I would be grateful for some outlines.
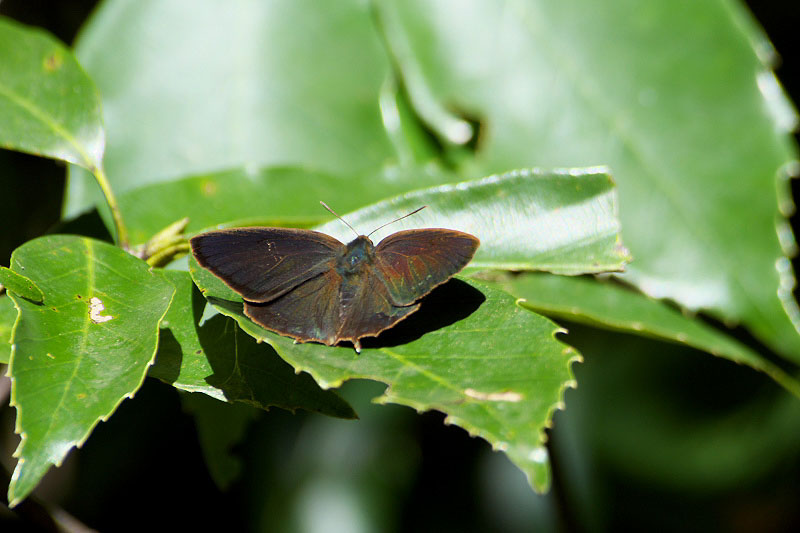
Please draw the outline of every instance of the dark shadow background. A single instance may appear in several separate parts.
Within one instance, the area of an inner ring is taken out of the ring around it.
[[[584,354],[586,362],[573,368],[582,387],[567,393],[568,411],[556,413],[551,450],[555,478],[553,491],[544,498],[532,495],[519,472],[481,440],[469,438],[462,429],[443,425],[443,415],[390,406],[373,406],[368,400],[384,390],[379,384],[351,383],[342,390],[362,418],[356,423],[301,413],[293,414],[276,409],[260,415],[235,453],[247,464],[243,477],[224,493],[215,486],[205,465],[192,418],[184,412],[176,390],[150,379],[133,400],[126,400],[108,422],[100,424],[82,450],[72,452],[62,468],[51,470],[36,492],[42,501],[55,503],[89,527],[105,531],[137,531],[152,527],[228,531],[300,531],[324,506],[311,505],[345,495],[368,509],[365,520],[371,529],[394,531],[582,531],[638,529],[724,531],[800,531],[800,449],[776,445],[763,455],[763,468],[734,482],[681,479],[681,464],[672,480],[656,474],[657,461],[636,471],[619,463],[620,446],[651,446],[654,459],[672,452],[693,429],[687,425],[710,425],[750,405],[766,405],[783,393],[766,378],[745,368],[689,350],[568,324],[571,341]],[[59,220],[65,169],[59,162],[0,150],[0,264],[7,265],[13,248],[45,232]],[[749,5],[784,59],[776,72],[794,102],[800,102],[800,8],[795,0],[749,0]],[[3,0],[0,13],[48,30],[69,44],[95,4],[94,0]],[[675,416],[674,441],[654,442],[639,428],[653,423],[648,411],[631,408],[629,398],[666,398],[665,417]],[[0,462],[13,469],[13,408],[0,407]],[[0,507],[0,531],[39,531],[45,526]],[[337,530],[336,514],[328,514],[327,530]],[[754,414],[753,424],[769,415]],[[800,434],[798,425],[785,429]],[[792,186],[797,199],[797,179]]]

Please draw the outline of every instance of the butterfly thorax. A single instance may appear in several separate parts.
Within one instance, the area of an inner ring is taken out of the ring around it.
[[[368,237],[361,235],[346,245],[344,252],[337,260],[336,271],[341,275],[351,274],[360,271],[364,266],[372,263],[374,256],[374,245]]]

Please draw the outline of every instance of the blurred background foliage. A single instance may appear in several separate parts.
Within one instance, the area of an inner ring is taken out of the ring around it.
[[[658,525],[659,529],[753,531],[785,531],[800,528],[800,403],[760,373],[686,348],[568,323],[569,341],[584,354],[585,362],[573,368],[580,386],[566,393],[567,409],[556,414],[550,435],[554,488],[547,496],[533,495],[522,473],[480,439],[469,439],[463,430],[443,425],[440,413],[417,414],[403,407],[372,405],[369,400],[383,391],[380,383],[348,382],[341,391],[362,418],[353,423],[305,413],[292,414],[278,410],[257,414],[234,452],[248,466],[222,491],[207,467],[199,443],[196,423],[174,389],[149,380],[132,401],[126,401],[108,422],[100,425],[83,448],[71,453],[63,467],[51,471],[35,493],[44,501],[52,502],[89,526],[101,530],[140,529],[158,523],[164,527],[268,531],[466,531],[605,530]],[[4,202],[0,215],[0,264],[7,265],[12,249],[58,223],[64,196],[65,169],[62,163],[0,150],[0,180]],[[800,101],[800,57],[795,52],[800,16],[795,0],[750,0],[749,6],[784,59],[775,71],[794,101]],[[93,0],[3,0],[0,13],[28,24],[44,27],[69,45],[94,6]],[[13,432],[14,410],[5,405],[0,412],[0,458],[10,472],[18,439]],[[0,526],[22,527],[16,516],[2,512]],[[734,332],[740,341],[759,346],[741,327]]]

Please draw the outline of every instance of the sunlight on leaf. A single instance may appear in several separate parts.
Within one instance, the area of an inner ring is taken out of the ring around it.
[[[13,292],[35,303],[42,303],[44,297],[40,289],[28,278],[19,274],[8,268],[0,266],[0,285]]]
[[[636,259],[622,277],[652,297],[671,299],[692,310],[703,309],[727,322],[743,322],[759,339],[786,357],[800,362],[800,312],[792,296],[794,277],[787,257],[796,246],[784,217],[794,211],[786,177],[799,152],[788,135],[798,119],[777,81],[757,54],[769,46],[739,2],[583,2],[444,0],[435,3],[413,0],[376,2],[381,27],[416,108],[432,130],[444,138],[447,124],[424,112],[434,104],[480,116],[483,128],[475,156],[462,162],[467,172],[496,172],[533,165],[547,167],[609,165],[619,186],[621,220],[626,244]]]
[[[470,181],[411,192],[370,206],[344,216],[350,225],[366,233],[423,205],[429,206],[420,212],[375,232],[372,238],[376,242],[396,231],[429,227],[439,227],[463,231],[475,235],[482,243],[468,268],[543,270],[565,274],[575,274],[621,270],[630,258],[620,239],[615,185],[604,169],[570,169],[555,171],[521,170]],[[352,232],[337,219],[315,229],[347,242],[352,239]]]
[[[144,262],[111,245],[82,237],[53,235],[31,240],[13,252],[11,268],[32,279],[45,295],[45,304],[38,304],[10,294],[21,313],[13,332],[13,349],[9,371],[12,382],[11,402],[17,409],[16,430],[23,439],[14,455],[19,459],[9,487],[9,503],[13,506],[26,497],[52,465],[60,465],[69,450],[82,444],[99,421],[107,419],[120,403],[138,390],[155,355],[159,323],[167,311],[175,288],[159,274],[150,271]]]
[[[0,18],[0,125],[0,146],[11,149],[68,161],[91,170],[100,167],[104,148],[104,136],[99,96],[91,80],[79,65],[69,49],[41,29],[25,27],[8,19]]]
[[[104,1],[83,29],[75,46],[76,54],[104,96],[103,105],[109,146],[104,162],[115,191],[120,195],[136,187],[208,171],[250,165],[295,165],[343,174],[357,173],[380,167],[393,156],[393,148],[384,127],[379,104],[380,88],[391,71],[380,38],[373,26],[369,3],[349,1],[329,3],[235,1],[231,4],[206,4],[200,9],[194,1],[162,2]],[[71,169],[65,212],[74,216],[99,199],[87,174]]]
[[[420,310],[375,339],[362,339],[362,352],[358,355],[351,346],[329,347],[313,343],[299,344],[256,325],[244,315],[242,301],[216,277],[192,262],[190,268],[194,281],[213,305],[222,313],[233,318],[251,335],[268,343],[298,371],[309,372],[322,387],[337,387],[347,379],[366,378],[386,383],[390,387],[377,401],[406,405],[421,411],[436,409],[447,414],[447,421],[489,441],[494,449],[506,452],[512,461],[524,472],[535,489],[542,492],[549,487],[550,475],[544,429],[550,425],[554,409],[561,407],[564,388],[574,384],[569,364],[581,358],[575,351],[553,338],[559,328],[549,320],[519,308],[513,297],[484,283],[457,278],[436,289],[424,299]]]

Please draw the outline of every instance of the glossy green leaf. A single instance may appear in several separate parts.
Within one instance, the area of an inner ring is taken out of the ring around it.
[[[76,53],[102,93],[109,143],[104,164],[115,191],[119,194],[138,186],[202,172],[248,165],[296,164],[342,174],[380,167],[395,152],[384,126],[380,105],[380,92],[390,70],[378,31],[373,27],[369,3],[349,0],[321,4],[313,1],[279,2],[255,2],[244,0],[199,6],[191,0],[168,0],[153,2],[104,1],[77,39]],[[88,174],[71,172],[66,212],[74,215],[98,199]]]
[[[11,350],[11,333],[18,314],[13,302],[6,294],[0,295],[0,364],[6,364],[10,362]]]
[[[476,180],[416,191],[375,204],[345,216],[348,223],[365,234],[424,205],[429,206],[420,212],[377,231],[372,236],[374,243],[399,230],[432,227],[440,227],[464,231],[479,237],[481,244],[470,264],[470,268],[519,269],[535,269],[567,274],[621,270],[630,258],[620,239],[615,186],[606,172],[590,169],[572,169],[552,172],[521,170]],[[339,220],[334,220],[316,229],[347,242],[353,239],[352,231]]]
[[[189,266],[193,279],[213,305],[222,313],[232,317],[251,335],[269,344],[298,371],[309,372],[322,387],[336,387],[347,379],[366,378],[386,383],[390,387],[375,401],[403,404],[421,411],[434,409],[447,413],[447,421],[487,440],[497,450],[503,450],[526,475],[534,488],[541,491],[549,487],[550,477],[544,430],[550,424],[554,408],[561,406],[564,388],[573,385],[570,363],[580,358],[573,349],[555,340],[558,327],[545,318],[521,309],[510,295],[481,282],[458,278],[438,288],[424,299],[420,310],[376,339],[362,339],[362,352],[358,355],[351,346],[331,347],[313,343],[299,344],[261,328],[244,316],[241,299],[230,291],[220,280],[192,261]]]
[[[9,502],[13,506],[26,497],[52,465],[59,465],[71,448],[82,444],[99,421],[107,419],[124,399],[137,392],[156,353],[159,323],[167,311],[174,292],[173,286],[159,274],[151,271],[144,262],[112,245],[81,237],[54,235],[31,240],[13,252],[10,268],[32,279],[45,295],[45,304],[37,304],[10,294],[21,313],[13,332],[13,349],[9,374],[12,380],[11,400],[17,411],[16,428],[22,439],[15,455],[19,459],[9,487]]]
[[[0,138],[1,147],[68,161],[90,169],[100,167],[103,155],[104,141],[100,100],[94,85],[67,47],[40,29],[26,27],[5,18],[0,18]]]
[[[259,344],[250,336],[242,332],[235,322],[219,315],[203,318],[206,301],[195,288],[188,272],[165,270],[164,274],[176,288],[174,300],[163,322],[157,358],[149,374],[184,391],[200,392],[222,401],[239,402],[263,409],[276,406],[293,411],[298,408],[343,418],[356,418],[351,407],[333,391],[322,391],[308,375],[295,373],[292,368],[279,358],[269,345]]]
[[[232,221],[245,221],[249,224],[309,227],[330,218],[330,214],[319,204],[320,199],[344,213],[364,205],[408,190],[445,182],[454,177],[433,168],[400,170],[390,169],[342,176],[297,168],[274,167],[256,170],[238,169],[189,177],[170,182],[155,184],[131,191],[121,196],[120,205],[125,215],[133,243],[142,243],[179,216],[188,216],[187,234]],[[110,219],[106,217],[107,225],[111,225]]]
[[[44,297],[41,291],[32,280],[22,275],[15,272],[9,268],[0,266],[0,286],[4,286],[8,290],[12,291],[21,296],[35,303],[41,303]]]
[[[520,304],[525,307],[547,315],[607,328],[684,344],[759,370],[767,374],[793,394],[800,397],[800,383],[781,369],[759,354],[731,337],[696,318],[685,315],[661,302],[619,285],[586,278],[574,278],[531,273],[502,279],[501,285],[514,295],[524,299]]]
[[[428,110],[454,109],[482,119],[476,155],[462,162],[467,171],[497,172],[510,168],[609,165],[619,186],[622,228],[635,260],[623,278],[654,297],[671,299],[690,309],[704,309],[730,322],[742,321],[758,338],[793,361],[800,361],[800,313],[791,293],[795,282],[787,256],[795,250],[793,235],[782,217],[793,211],[785,175],[798,153],[787,133],[795,127],[797,118],[765,59],[772,48],[738,2],[697,1],[687,2],[630,0],[558,2],[535,0],[484,2],[479,0],[387,1],[376,2],[378,17],[416,109],[441,139],[452,139],[452,116]]]

